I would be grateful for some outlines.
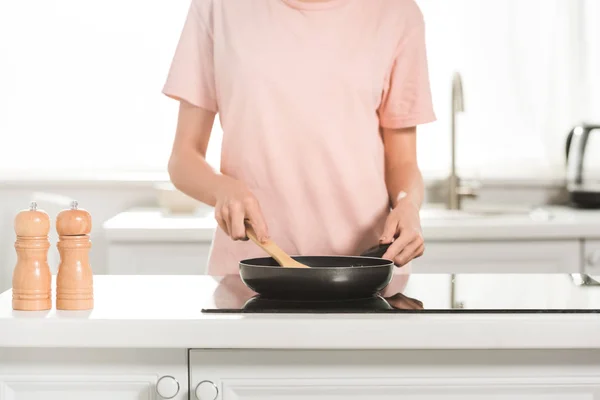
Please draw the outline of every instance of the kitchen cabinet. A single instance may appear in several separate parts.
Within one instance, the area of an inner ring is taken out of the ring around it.
[[[150,350],[136,351],[129,349],[102,350],[80,349],[0,349],[0,400],[102,400],[106,399],[117,400],[168,399],[181,400],[188,399],[186,351],[182,349],[165,351]]]
[[[189,349],[189,368],[185,349],[131,349],[20,348],[16,349],[0,349],[0,400],[158,400],[170,398],[176,400],[394,400],[513,400],[600,400],[600,354],[597,350],[565,351],[544,349],[534,350],[398,350],[327,350]]]
[[[106,240],[107,264],[106,269],[108,274],[121,275],[125,274],[144,275],[192,275],[205,274],[216,222],[211,213],[199,213],[198,215],[172,214],[165,213],[162,209],[142,209],[130,210],[119,214],[103,223],[104,236]]]
[[[596,314],[525,315],[508,313],[488,314],[337,314],[319,315],[211,314],[200,311],[217,294],[236,297],[234,292],[220,291],[216,281],[209,277],[96,276],[95,285],[96,308],[91,312],[16,312],[11,309],[11,292],[0,293],[0,400],[74,399],[159,400],[163,398],[212,400],[348,400],[408,399],[417,400],[579,399],[600,400],[600,317]],[[598,290],[567,285],[568,275],[551,273],[544,283],[548,294],[570,304],[583,301],[590,308],[597,308],[600,298]],[[425,284],[431,275],[423,274],[413,284]],[[503,284],[509,284],[517,275],[497,274],[507,279]],[[527,283],[519,291],[526,294]],[[573,290],[574,296],[561,290]]]
[[[151,399],[153,395],[152,387],[155,380],[153,376],[139,377],[112,375],[106,375],[101,378],[85,376],[53,377],[42,375],[30,375],[8,377],[2,382],[3,400],[78,400],[82,399],[93,400],[109,399],[114,400],[128,400]]]
[[[158,242],[140,243],[114,243],[109,246],[107,256],[108,262],[107,273],[117,275],[190,275],[205,274],[210,250],[210,242],[200,243],[164,243]]]
[[[309,399],[318,400],[397,400],[510,400],[514,399],[533,400],[600,400],[600,380],[597,367],[581,367],[576,360],[565,358],[559,361],[560,354],[505,351],[501,354],[487,351],[266,351],[193,350],[190,354],[190,379],[192,399],[203,400],[293,400]],[[542,364],[552,358],[558,365]],[[588,375],[591,369],[595,369],[596,375]],[[585,354],[579,354],[580,361],[585,358]],[[500,359],[511,361],[508,365]]]
[[[481,273],[485,272],[496,273],[550,273],[555,272],[576,273],[581,271],[582,259],[582,243],[578,240],[549,240],[545,241],[487,241],[483,242],[467,241],[427,241],[425,254],[413,262],[414,272],[433,273]],[[204,274],[206,270],[211,242],[112,242],[108,249],[108,265],[107,269],[109,274],[133,274],[148,275],[163,274],[186,275]],[[596,241],[596,247],[599,251],[600,241]],[[600,272],[600,261],[598,261],[598,269]],[[596,256],[600,260],[600,251]]]
[[[504,240],[492,241],[435,241],[427,242],[425,253],[422,257],[413,262],[414,270],[419,272],[434,273],[550,273],[558,272],[575,273],[581,272],[581,241],[573,239],[574,240],[508,241]]]
[[[600,213],[592,211],[580,211],[567,208],[557,208],[552,211],[553,218],[549,221],[532,219],[529,215],[492,218],[431,218],[424,222],[425,254],[413,262],[415,271],[427,273],[580,273],[586,262],[597,262],[600,271],[600,252],[592,253],[600,248]],[[201,274],[205,273],[216,223],[213,216],[208,213],[197,216],[169,215],[157,209],[124,211],[103,224],[108,252],[108,271],[112,274]],[[584,246],[586,255],[589,260],[584,261]]]

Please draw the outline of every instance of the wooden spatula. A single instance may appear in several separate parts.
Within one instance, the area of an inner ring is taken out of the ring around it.
[[[246,224],[246,233],[249,239],[251,240],[260,247],[272,257],[274,258],[281,267],[292,268],[310,268],[310,267],[295,260],[291,257],[284,251],[275,243],[270,239],[263,243],[258,238],[254,230],[250,225],[251,224]]]

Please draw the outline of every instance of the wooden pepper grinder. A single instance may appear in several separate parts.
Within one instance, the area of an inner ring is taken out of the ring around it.
[[[37,208],[37,202],[31,202],[29,210],[21,210],[16,216],[14,222],[14,228],[16,235],[15,249],[17,254],[17,262],[13,272],[12,285],[12,305],[14,310],[33,311],[49,310],[52,306],[51,273],[47,260],[50,243],[48,237],[50,226],[49,216],[46,212]]]
[[[57,215],[56,228],[59,236],[57,246],[60,256],[60,262],[57,275],[57,286],[56,309],[61,310],[88,310],[94,307],[93,295],[93,275],[89,260],[89,251],[91,247],[90,235],[92,224],[90,213],[83,209],[78,209],[78,205],[75,200],[71,205],[71,209],[62,211]]]

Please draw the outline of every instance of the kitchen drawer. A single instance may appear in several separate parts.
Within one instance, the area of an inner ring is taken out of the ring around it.
[[[187,360],[187,351],[183,349],[113,349],[65,348],[0,348],[0,400],[156,400],[169,398],[173,400],[185,400],[189,399],[187,380],[188,375]]]
[[[490,351],[408,351],[388,350],[384,351],[352,350],[339,351],[323,350],[274,350],[194,350],[190,350],[190,399],[197,400],[342,400],[572,400],[600,400],[600,381],[597,364],[589,361],[585,367],[571,361],[574,356],[545,351],[543,355],[529,351],[494,352]],[[595,360],[594,356],[585,354],[581,357]],[[539,360],[542,356],[546,362],[540,366]],[[397,334],[402,341],[402,332]]]
[[[581,271],[581,244],[579,240],[549,240],[545,241],[426,241],[425,254],[413,262],[414,272],[451,273],[554,273],[558,272],[577,273]],[[597,245],[600,251],[600,240]]]
[[[108,258],[107,273],[118,275],[190,275],[205,274],[210,250],[211,243],[178,243],[170,242],[166,243],[154,242],[141,243],[135,242],[111,243],[108,249]]]

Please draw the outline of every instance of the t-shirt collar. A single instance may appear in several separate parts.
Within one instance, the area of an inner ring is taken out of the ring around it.
[[[320,10],[332,8],[341,5],[350,0],[329,0],[313,1],[291,0],[281,0],[285,3],[292,7],[297,9],[308,10]]]

